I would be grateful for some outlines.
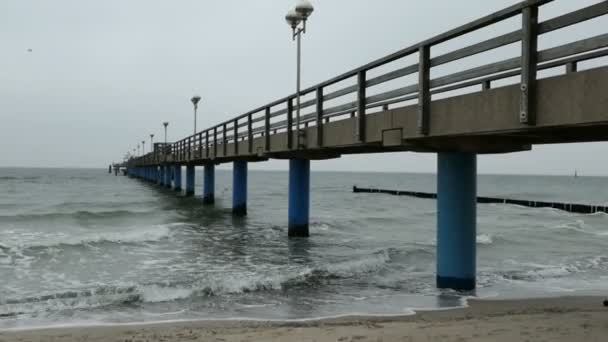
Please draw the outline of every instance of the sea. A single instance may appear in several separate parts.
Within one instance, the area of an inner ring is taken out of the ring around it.
[[[608,214],[573,214],[549,208],[531,208],[500,204],[478,204],[477,291],[464,293],[435,289],[436,229],[436,204],[434,200],[352,192],[353,186],[432,192],[437,188],[434,174],[315,172],[311,175],[310,238],[287,239],[288,173],[283,171],[249,171],[248,217],[236,218],[231,215],[231,170],[216,170],[216,206],[202,205],[202,170],[197,169],[195,198],[135,179],[107,173],[107,169],[51,169],[1,168],[0,173],[0,329],[21,329],[53,326],[94,325],[191,320],[303,320],[350,315],[407,315],[419,310],[448,309],[465,305],[470,298],[519,298],[608,293]],[[608,205],[608,177],[479,175],[478,195]]]

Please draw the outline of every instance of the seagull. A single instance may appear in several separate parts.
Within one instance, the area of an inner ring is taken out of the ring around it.
[[[29,52],[30,52],[34,51],[30,48],[26,50]]]

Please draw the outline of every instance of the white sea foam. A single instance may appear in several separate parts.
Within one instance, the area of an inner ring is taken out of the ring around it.
[[[488,234],[480,234],[476,236],[476,240],[477,244],[479,244],[488,245],[493,243],[493,239],[492,235]]]

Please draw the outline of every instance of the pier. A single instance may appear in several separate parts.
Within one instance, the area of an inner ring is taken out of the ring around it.
[[[608,66],[604,57],[608,56],[608,32],[595,36],[541,50],[537,47],[539,37],[558,30],[564,30],[595,18],[607,18],[608,0],[539,22],[538,12],[552,0],[530,0],[521,2],[317,84],[285,97],[258,107],[172,143],[155,143],[152,152],[127,160],[128,175],[182,192],[182,167],[186,167],[186,196],[195,193],[195,166],[204,166],[203,205],[213,205],[215,200],[215,165],[233,163],[233,214],[241,216],[247,215],[247,164],[276,159],[289,159],[289,206],[287,216],[289,237],[309,237],[310,189],[310,163],[353,154],[397,152],[436,153],[438,157],[437,280],[437,287],[467,290],[475,289],[476,251],[477,155],[527,151],[538,144],[608,141]],[[433,54],[434,47],[513,18],[521,19],[520,29],[440,54]],[[520,56],[488,64],[472,63],[464,69],[437,77],[430,76],[440,67],[512,44],[519,44]],[[294,119],[298,94],[304,99],[298,108],[304,111],[297,125]],[[585,61],[597,61],[598,66],[584,70],[578,66]],[[419,62],[407,66],[397,65],[410,56]],[[539,71],[554,70],[554,75],[542,78]],[[416,82],[405,80],[414,75]]]

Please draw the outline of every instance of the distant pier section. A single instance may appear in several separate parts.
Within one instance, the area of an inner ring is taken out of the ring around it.
[[[608,206],[590,205],[573,203],[551,202],[530,200],[526,200],[491,197],[485,197],[477,196],[477,203],[487,203],[508,204],[536,208],[552,208],[574,213],[591,214],[599,212],[608,213]],[[356,186],[353,186],[353,193],[379,193],[400,196],[406,196],[429,199],[437,199],[437,193],[396,190],[369,188],[360,188]]]

